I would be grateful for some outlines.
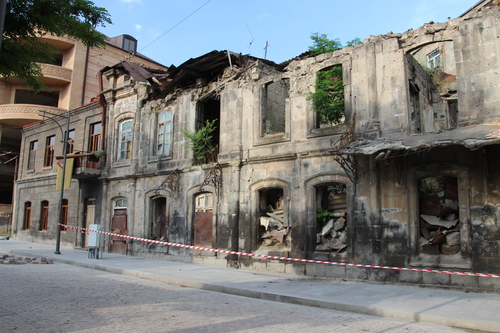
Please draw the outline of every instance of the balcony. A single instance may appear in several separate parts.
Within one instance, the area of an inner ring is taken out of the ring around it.
[[[65,114],[67,110],[55,107],[51,107],[43,105],[29,104],[4,104],[0,106],[0,118],[4,124],[5,123],[9,124],[12,126],[22,126],[38,121],[42,120],[42,118],[39,114],[41,109],[57,114]]]
[[[79,154],[75,154],[74,161],[73,178],[78,179],[87,179],[98,178],[101,174],[101,172],[105,164],[105,156],[96,157],[96,154],[92,153],[81,153]]]
[[[56,86],[65,85],[71,82],[72,74],[72,70],[67,68],[55,65],[39,63],[42,71],[43,77],[40,78],[41,81],[48,85],[52,85]]]

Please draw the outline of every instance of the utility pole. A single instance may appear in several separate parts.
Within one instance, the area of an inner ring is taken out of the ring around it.
[[[53,116],[48,118],[56,122],[60,129],[63,139],[61,142],[63,143],[63,157],[62,174],[59,204],[59,210],[57,222],[56,244],[55,254],[61,254],[60,249],[61,227],[59,224],[61,222],[63,211],[63,204],[66,166],[67,154],[67,150],[68,136],[70,124],[70,113],[69,109],[66,116],[52,113],[44,110],[40,110],[44,119],[48,113]],[[64,132],[61,126],[54,117],[62,117],[66,119],[66,131]]]

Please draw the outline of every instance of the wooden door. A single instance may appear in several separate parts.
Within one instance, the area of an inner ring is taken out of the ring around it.
[[[127,222],[127,208],[120,208],[115,210],[111,222],[111,233],[123,235],[128,235]],[[118,236],[111,236],[111,242],[112,242],[110,251],[113,253],[117,253],[126,255],[126,249],[127,251],[126,243],[126,239]]]

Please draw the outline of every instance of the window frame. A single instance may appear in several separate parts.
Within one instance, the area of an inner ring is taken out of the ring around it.
[[[156,137],[154,151],[154,156],[165,157],[171,157],[172,153],[173,133],[173,119],[174,115],[172,110],[166,110],[157,114],[156,131]],[[167,117],[165,120],[161,120],[162,115],[166,114],[169,113],[171,117]],[[165,153],[165,146],[169,147]],[[161,135],[164,139],[160,140]],[[162,146],[160,152],[159,146]],[[168,133],[168,141],[166,138]],[[162,132],[161,127],[164,127]],[[169,131],[166,130],[169,129]]]
[[[118,161],[126,161],[131,159],[132,151],[133,126],[133,119],[128,118],[120,121],[118,125],[117,160]],[[126,130],[123,130],[124,125],[130,122],[130,129]]]
[[[30,141],[28,156],[27,170],[36,170],[36,158],[38,146],[38,140],[33,140],[35,141]]]
[[[99,150],[100,150],[102,134],[102,123],[100,122],[97,122],[90,124],[89,133],[89,137],[88,150],[89,152],[93,152]],[[96,130],[97,124],[98,126],[98,133]]]
[[[44,167],[52,167],[54,162],[55,152],[56,139],[56,135],[51,135],[46,138],[45,152],[44,155]]]
[[[39,230],[42,231],[46,231],[48,230],[49,202],[50,201],[45,200],[41,202],[41,211],[40,222],[40,226]]]
[[[66,151],[67,154],[71,154],[74,152],[75,138],[75,129],[72,129],[67,132],[67,137],[66,135],[67,140],[67,144]]]
[[[30,230],[31,226],[31,218],[32,204],[30,201],[26,201],[24,207],[24,213],[23,226],[23,230]]]

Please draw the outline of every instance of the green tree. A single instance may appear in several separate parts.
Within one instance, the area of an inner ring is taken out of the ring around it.
[[[37,63],[50,63],[54,61],[56,48],[40,39],[47,34],[70,37],[80,41],[85,45],[91,47],[100,47],[105,46],[106,36],[94,29],[98,26],[104,26],[112,23],[108,12],[103,8],[95,6],[92,1],[84,0],[7,0],[2,46],[0,52],[0,76],[6,79],[17,78],[35,92],[48,88],[36,78],[42,76],[41,69]]]
[[[342,48],[342,45],[339,39],[329,39],[327,35],[325,34],[314,33],[309,37],[313,40],[313,45],[309,47],[309,51],[311,56],[315,56],[320,54],[334,51]]]
[[[216,161],[216,157],[218,146],[213,144],[212,134],[216,129],[216,125],[217,119],[211,120],[206,120],[205,124],[202,128],[198,130],[193,132],[186,129],[180,129],[183,136],[191,140],[186,146],[193,150],[194,156],[194,164],[197,165]]]
[[[309,93],[308,99],[313,101],[312,108],[317,114],[319,124],[333,125],[342,123],[344,116],[344,89],[342,71],[342,65],[336,65],[328,69],[317,72],[315,92]]]

